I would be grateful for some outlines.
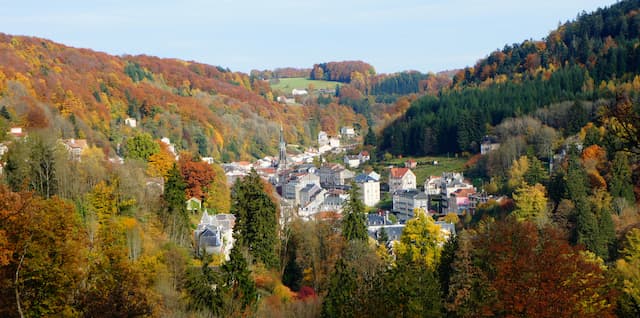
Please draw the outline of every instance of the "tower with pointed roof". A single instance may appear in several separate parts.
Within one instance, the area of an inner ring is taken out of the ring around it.
[[[278,182],[281,186],[285,182],[286,176],[285,176],[287,168],[287,164],[286,143],[284,139],[284,132],[282,124],[280,130],[279,152],[278,163],[277,168]]]

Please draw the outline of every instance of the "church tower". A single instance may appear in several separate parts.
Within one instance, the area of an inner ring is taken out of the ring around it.
[[[279,153],[277,169],[278,184],[281,186],[285,183],[286,179],[287,162],[286,147],[286,143],[284,139],[284,132],[282,124],[281,127],[280,132]]]

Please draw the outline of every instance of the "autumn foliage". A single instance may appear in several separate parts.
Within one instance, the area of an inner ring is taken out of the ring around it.
[[[614,317],[615,298],[616,294],[608,288],[603,265],[591,254],[569,244],[560,231],[550,227],[540,229],[533,223],[512,221],[494,223],[488,222],[481,226],[476,238],[472,240],[476,262],[488,283],[489,295],[494,295],[483,301],[490,315],[513,317],[519,316],[526,317]]]
[[[148,131],[155,138],[169,137],[173,140],[184,140],[177,148],[193,151],[204,151],[203,156],[210,156],[224,160],[254,157],[277,152],[279,123],[289,123],[284,127],[291,140],[310,142],[315,137],[304,132],[319,130],[337,132],[336,126],[364,123],[364,118],[346,107],[319,108],[313,107],[288,107],[270,100],[271,93],[268,84],[245,74],[214,66],[174,59],[162,59],[145,55],[117,57],[85,49],[78,49],[37,38],[0,34],[0,99],[3,105],[11,105],[10,112],[14,125],[35,128],[54,126],[61,127],[65,138],[87,138],[90,144],[97,144],[115,152],[117,145],[137,130]],[[137,128],[131,129],[123,123],[128,117],[137,119]],[[321,126],[329,116],[331,126]]]

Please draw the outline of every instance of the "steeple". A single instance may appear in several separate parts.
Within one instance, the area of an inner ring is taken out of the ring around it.
[[[284,139],[284,132],[282,124],[281,123],[280,133],[279,150],[278,171],[282,171],[287,169],[287,164],[286,147],[286,143]]]
[[[284,131],[281,123],[280,134],[279,151],[279,155],[277,169],[278,184],[281,188],[283,186],[286,180],[287,161],[286,150],[286,143],[284,139]]]

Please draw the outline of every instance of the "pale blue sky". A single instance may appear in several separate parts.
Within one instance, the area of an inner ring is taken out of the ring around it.
[[[495,0],[320,0],[313,1],[293,0],[187,0],[183,1],[147,0],[57,0],[43,1],[21,0],[0,0],[0,33],[44,37],[70,46],[88,48],[113,54],[143,54],[192,60],[245,72],[255,69],[270,69],[289,66],[310,68],[314,63],[348,60],[363,60],[373,65],[378,72],[387,73],[405,70],[438,71],[471,65],[495,49],[527,39],[540,39],[561,22],[574,19],[578,13],[613,4],[616,0],[539,0],[535,1]]]

